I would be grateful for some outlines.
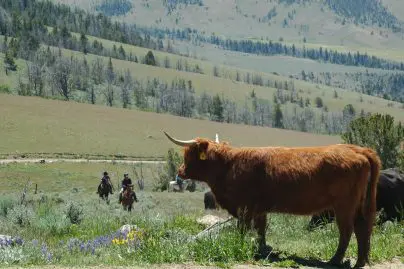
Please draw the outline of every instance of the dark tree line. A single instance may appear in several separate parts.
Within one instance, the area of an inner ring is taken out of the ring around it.
[[[203,1],[201,0],[163,0],[163,4],[167,10],[168,14],[170,14],[174,11],[180,6],[182,5],[186,7],[186,6],[191,5],[196,5],[203,6]]]
[[[374,68],[392,70],[404,70],[404,63],[400,62],[400,63],[391,61],[361,53],[359,51],[355,53],[346,53],[320,48],[318,49],[298,48],[294,45],[289,46],[281,43],[269,41],[270,42],[263,42],[247,40],[233,40],[227,39],[225,40],[216,36],[211,36],[210,43],[220,46],[224,49],[254,54],[267,55],[286,55],[301,58],[306,58],[319,61],[342,65],[355,66],[361,66],[370,68]]]
[[[0,32],[2,35],[15,36],[19,35],[22,31],[38,31],[43,34],[47,26],[63,29],[66,32],[74,32],[81,33],[119,42],[130,44],[138,46],[156,49],[158,48],[158,42],[152,39],[149,34],[137,29],[136,25],[130,25],[118,22],[114,22],[109,18],[102,14],[90,14],[79,8],[72,8],[66,5],[53,3],[48,0],[44,1],[32,0],[1,0],[0,5],[8,14],[1,14],[0,19]]]
[[[120,16],[124,15],[129,12],[132,8],[132,4],[130,1],[126,0],[105,0],[96,6],[96,11],[100,12],[107,16]]]
[[[325,0],[326,4],[337,14],[348,19],[352,19],[355,24],[362,24],[388,28],[396,32],[402,30],[402,23],[378,0],[365,0],[361,1],[343,0]]]
[[[392,72],[386,73],[370,72],[338,73],[323,72],[317,73],[301,71],[303,72],[295,78],[297,78],[315,83],[324,84],[329,86],[342,88],[386,99],[404,103],[404,73],[400,72]]]
[[[350,20],[356,24],[360,24],[376,26],[391,29],[396,32],[402,30],[402,22],[398,19],[378,0],[363,0],[359,1],[345,0],[325,0],[324,4],[329,7],[332,11],[338,15],[343,18],[342,23],[345,24],[346,20]],[[281,4],[287,5],[296,4],[304,4],[311,1],[309,0],[277,0]]]

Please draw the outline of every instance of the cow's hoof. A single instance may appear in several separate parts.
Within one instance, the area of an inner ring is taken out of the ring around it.
[[[364,268],[365,266],[365,262],[357,262],[354,266],[353,268]]]
[[[350,264],[349,260],[348,260],[344,262],[342,260],[332,259],[326,263],[329,265],[335,267],[349,268],[351,267]]]
[[[264,259],[268,259],[272,252],[273,248],[270,246],[264,245],[266,246],[260,246],[256,255],[255,254],[255,259],[259,260]]]
[[[342,266],[342,260],[337,259],[333,258],[326,263],[331,266],[335,266],[339,267]]]

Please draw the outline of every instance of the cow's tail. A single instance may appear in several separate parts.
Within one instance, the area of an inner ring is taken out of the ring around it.
[[[369,263],[370,244],[370,240],[376,215],[376,202],[377,188],[381,166],[381,162],[379,157],[375,151],[369,148],[362,148],[355,150],[359,153],[365,156],[368,160],[370,168],[370,178],[368,173],[366,173],[367,186],[366,191],[362,197],[361,201],[362,201],[360,208],[355,221],[355,226],[358,225],[358,228],[361,230],[362,236],[366,241],[361,243],[364,247],[362,255],[364,255],[365,262]]]
[[[376,203],[377,187],[379,179],[381,166],[381,162],[379,157],[376,152],[370,149],[364,149],[363,153],[367,158],[369,162],[370,166],[370,177],[368,181],[365,201],[363,204],[363,209],[362,211],[368,223],[368,231],[371,232],[375,218],[376,212]]]

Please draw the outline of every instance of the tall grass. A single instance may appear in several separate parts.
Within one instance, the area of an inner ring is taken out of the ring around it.
[[[139,195],[140,199],[149,198],[155,205],[146,209],[141,205],[136,205],[133,213],[124,212],[118,203],[95,203],[91,196],[68,193],[62,193],[57,196],[49,193],[46,200],[42,197],[28,197],[28,205],[20,205],[10,202],[10,197],[0,198],[0,205],[7,204],[8,211],[18,211],[29,210],[31,215],[22,215],[23,223],[15,222],[12,214],[1,214],[0,219],[0,233],[23,237],[25,243],[20,246],[0,248],[0,265],[14,264],[23,265],[33,265],[56,264],[74,266],[105,264],[112,265],[136,265],[191,262],[201,264],[213,264],[218,266],[253,262],[256,249],[254,231],[241,235],[234,225],[224,229],[218,235],[194,240],[194,236],[205,228],[195,220],[202,215],[203,211],[186,211],[180,208],[171,208],[164,202],[164,193],[156,193],[156,196],[148,196],[145,192]],[[295,258],[325,260],[329,259],[336,249],[338,240],[338,231],[334,223],[310,233],[305,229],[309,218],[275,214],[270,214],[267,241],[281,258],[274,264],[282,266],[297,265]],[[380,262],[403,254],[404,241],[402,237],[403,223],[392,223],[376,228],[372,240],[371,261]],[[135,224],[139,232],[138,240],[120,244],[114,243],[113,239],[123,236],[117,232],[123,224]],[[72,223],[67,209],[72,205],[73,200],[75,206],[81,204],[81,222]],[[356,241],[353,237],[346,256],[356,260]],[[64,196],[63,202],[53,197]],[[263,260],[261,264],[271,262]],[[202,195],[193,192],[191,195]],[[178,196],[183,194],[170,194]]]

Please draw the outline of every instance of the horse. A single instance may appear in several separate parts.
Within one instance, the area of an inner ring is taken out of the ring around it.
[[[101,183],[100,183],[98,187],[97,193],[98,193],[100,198],[103,200],[105,200],[109,205],[109,199],[108,197],[110,192],[110,188],[107,184]]]
[[[122,194],[122,198],[121,203],[123,207],[123,209],[128,211],[131,212],[133,203],[134,201],[138,202],[138,200],[134,191],[133,190],[133,185],[131,184],[132,185],[128,185],[124,190]]]

